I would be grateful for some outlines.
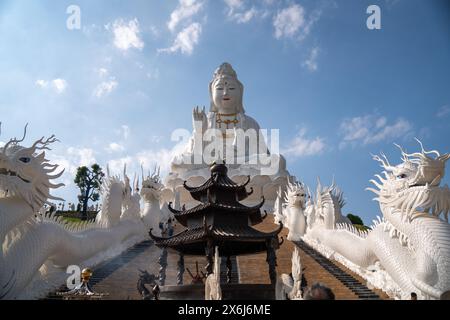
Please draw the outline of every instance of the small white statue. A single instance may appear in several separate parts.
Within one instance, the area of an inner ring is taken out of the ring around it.
[[[276,224],[279,221],[283,222],[289,230],[289,233],[287,239],[293,241],[300,241],[302,236],[306,233],[306,218],[304,212],[308,195],[305,187],[302,183],[296,182],[289,182],[284,200],[285,204],[280,206],[281,202],[280,192],[277,200],[274,215]]]
[[[147,177],[144,177],[143,168],[141,168],[143,181],[140,193],[144,201],[144,207],[141,213],[141,217],[143,222],[147,228],[152,229],[152,233],[157,236],[161,235],[162,228],[170,217],[167,209],[167,204],[161,201],[161,194],[164,186],[161,182],[159,174],[160,174],[160,169],[155,168],[152,174],[148,173]]]
[[[218,247],[216,247],[215,250],[214,264],[213,273],[209,274],[206,279],[205,282],[205,300],[222,300],[222,293],[220,283],[220,259]]]
[[[302,268],[301,264],[300,255],[297,247],[296,246],[292,255],[292,275],[283,274],[277,279],[276,288],[276,300],[303,300],[302,295],[301,287],[302,275]]]

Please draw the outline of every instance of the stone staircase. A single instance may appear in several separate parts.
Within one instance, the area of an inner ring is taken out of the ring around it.
[[[128,249],[118,256],[106,261],[95,267],[95,271],[93,275],[90,280],[91,286],[95,286],[105,279],[110,276],[116,271],[126,265],[132,260],[154,245],[152,240],[148,240],[137,244]]]
[[[295,243],[298,247],[300,249],[311,257],[321,266],[338,280],[346,287],[350,289],[359,299],[370,300],[381,300],[380,296],[358,280],[354,277],[346,272],[341,268],[333,262],[328,259],[312,248],[304,242],[300,241]]]
[[[232,266],[231,279],[231,283],[234,284],[238,284],[239,282],[239,277],[237,260],[235,256],[234,256],[230,258],[231,260]],[[227,283],[227,272],[226,261],[226,257],[222,257],[221,259],[221,263],[220,270],[221,270],[220,275],[220,282],[223,283]]]

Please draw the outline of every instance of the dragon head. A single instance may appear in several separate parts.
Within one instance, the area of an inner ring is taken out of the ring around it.
[[[145,199],[154,199],[159,200],[161,195],[162,190],[164,186],[161,182],[160,175],[160,169],[155,168],[152,174],[149,173],[147,177],[145,178],[144,176],[143,169],[141,166],[142,172],[142,183],[141,196]]]
[[[376,175],[379,181],[370,180],[377,187],[366,189],[375,193],[385,218],[384,229],[392,239],[398,239],[408,252],[415,259],[408,264],[408,268],[415,268],[410,272],[411,282],[417,292],[426,297],[438,299],[442,296],[448,295],[450,287],[449,267],[450,263],[450,251],[448,243],[450,229],[448,225],[448,215],[450,208],[450,189],[446,186],[439,186],[445,174],[445,165],[450,157],[449,153],[441,155],[438,151],[426,151],[420,141],[416,139],[420,145],[421,151],[408,154],[400,146],[396,145],[400,150],[402,163],[392,166],[385,155],[373,156],[374,160],[378,161],[383,169],[384,177]]]
[[[308,199],[308,193],[306,187],[300,182],[289,182],[287,186],[287,191],[285,197],[285,202],[290,206],[300,207],[305,210],[305,206]]]
[[[139,215],[140,209],[140,200],[141,198],[139,194],[139,178],[136,179],[136,175],[134,176],[133,183],[133,187],[131,187],[130,179],[126,173],[126,164],[124,167],[124,200],[122,206],[124,210],[123,217],[131,217],[129,216],[135,217]]]
[[[20,197],[30,205],[33,211],[37,211],[46,203],[50,204],[47,199],[59,200],[63,201],[63,199],[49,195],[50,189],[59,188],[65,184],[54,184],[49,181],[59,178],[63,174],[63,170],[56,174],[52,175],[59,166],[50,164],[49,160],[45,159],[45,150],[50,150],[49,146],[58,140],[53,135],[46,139],[44,137],[34,142],[31,147],[24,147],[19,144],[25,140],[27,126],[25,126],[23,138],[19,140],[16,138],[10,139],[0,150],[0,190],[2,197]]]
[[[334,179],[331,185],[323,187],[318,177],[318,184],[317,184],[315,201],[314,210],[316,221],[323,223],[330,228],[334,228],[335,223],[337,223],[342,219],[342,215],[341,210],[345,204],[343,193],[335,184]]]
[[[107,172],[105,177],[102,182],[100,192],[102,200],[102,209],[95,219],[97,223],[105,228],[109,228],[118,224],[120,220],[120,218],[122,211],[122,207],[127,198],[129,193],[125,182],[121,180],[120,176],[116,175],[111,175],[108,164],[107,166]],[[125,176],[125,180],[127,180],[126,175]]]
[[[445,174],[445,165],[447,160],[450,159],[450,154],[441,155],[438,151],[425,151],[421,142],[417,139],[421,148],[420,152],[408,154],[399,145],[395,145],[400,149],[402,156],[401,158],[402,162],[398,165],[392,166],[385,155],[377,156],[373,156],[373,159],[381,163],[383,169],[384,178],[379,175],[375,175],[380,181],[370,180],[379,190],[371,188],[367,189],[378,195],[376,199],[383,205],[399,209],[404,219],[411,220],[416,217],[431,213],[434,217],[444,215],[446,221],[448,221],[448,212],[450,209],[450,202],[448,197],[449,191],[448,187],[440,188],[440,183]]]
[[[124,196],[124,202],[129,202],[132,196],[133,192],[130,182],[130,178],[128,176],[126,172],[126,164],[124,164],[124,172],[123,170],[124,182],[123,180],[124,186],[123,192]]]

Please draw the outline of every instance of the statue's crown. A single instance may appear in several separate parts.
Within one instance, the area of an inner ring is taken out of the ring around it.
[[[232,67],[231,64],[224,62],[226,63],[222,63],[219,68],[217,68],[214,74],[214,79],[221,78],[219,77],[226,76],[231,77],[237,79],[237,75],[235,71]]]

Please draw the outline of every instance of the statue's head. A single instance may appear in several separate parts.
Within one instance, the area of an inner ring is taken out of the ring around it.
[[[228,113],[226,114],[237,113],[244,113],[243,102],[243,84],[238,80],[237,75],[229,63],[223,63],[215,72],[212,80],[209,85],[209,89],[211,102],[211,112]]]

